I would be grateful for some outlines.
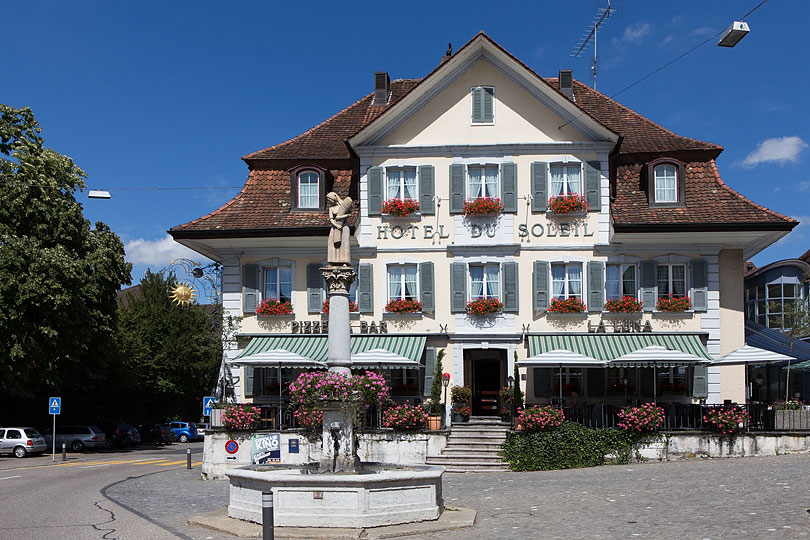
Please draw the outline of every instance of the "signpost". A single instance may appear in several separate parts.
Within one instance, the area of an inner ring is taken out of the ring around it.
[[[56,416],[61,413],[61,397],[50,397],[48,401],[49,407],[49,414],[53,415],[52,442],[52,461],[55,462],[56,429]]]
[[[215,396],[207,396],[203,398],[203,416],[211,416],[211,411],[215,403]]]

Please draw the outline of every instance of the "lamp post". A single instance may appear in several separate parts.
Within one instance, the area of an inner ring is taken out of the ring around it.
[[[624,397],[625,405],[628,405],[627,400],[628,400],[627,396],[628,386],[628,380],[625,376],[622,380],[624,391]]]
[[[513,386],[515,382],[514,378],[511,374],[507,379],[507,382],[509,390],[509,395],[511,396],[510,403],[510,429],[514,429],[514,423],[515,409],[514,396],[512,390]]]
[[[449,385],[450,381],[450,374],[446,372],[442,374],[442,383],[444,390],[444,409],[443,420],[446,424],[447,420],[447,389]]]

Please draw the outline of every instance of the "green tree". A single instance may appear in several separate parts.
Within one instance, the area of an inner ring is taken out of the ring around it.
[[[120,380],[127,382],[123,391],[126,395],[127,410],[119,410],[114,412],[130,420],[163,420],[175,417],[179,419],[195,419],[201,415],[201,399],[215,388],[222,352],[218,309],[212,314],[202,306],[195,304],[186,307],[175,304],[170,297],[170,292],[176,283],[174,276],[147,271],[141,281],[138,294],[129,294],[119,310],[119,322],[116,342],[121,361],[117,364],[121,372]]]
[[[46,147],[39,134],[41,129],[29,108],[16,109],[0,103],[0,395],[8,402],[20,404],[57,390],[63,395],[89,395],[105,380],[116,319],[116,293],[123,284],[130,282],[131,265],[124,261],[124,249],[119,237],[100,221],[93,228],[83,216],[81,204],[76,201],[74,193],[84,188],[85,173],[68,158]]]

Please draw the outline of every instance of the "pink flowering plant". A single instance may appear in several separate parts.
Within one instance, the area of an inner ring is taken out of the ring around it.
[[[260,303],[256,310],[256,314],[260,316],[275,316],[293,314],[293,307],[289,301],[280,301],[269,297]]]
[[[251,430],[259,427],[261,420],[261,408],[249,404],[229,404],[224,407],[221,417],[222,425],[229,431],[234,431]]]
[[[556,298],[552,299],[551,305],[549,306],[547,311],[552,314],[557,313],[557,314],[570,313],[584,313],[587,309],[586,305],[579,297],[571,297],[563,299]]]
[[[495,215],[499,214],[503,211],[504,206],[499,198],[481,197],[464,201],[463,215],[468,216],[478,216]]]
[[[364,404],[381,406],[390,396],[390,389],[383,375],[369,371],[367,371],[363,374],[356,377],[356,384]]]
[[[646,403],[639,406],[633,406],[627,407],[618,413],[619,421],[617,426],[629,432],[640,433],[653,431],[664,426],[665,414],[663,408],[659,407],[653,403]]]
[[[386,409],[383,414],[383,426],[397,430],[409,431],[422,429],[427,425],[428,415],[424,408],[420,406],[405,403]]]
[[[738,407],[731,407],[729,408],[717,408],[708,410],[703,417],[704,423],[711,429],[719,432],[723,434],[734,434],[744,427],[748,419],[747,412]]]
[[[636,313],[641,312],[643,306],[642,302],[631,296],[624,296],[621,298],[610,299],[605,302],[604,307],[605,311],[613,313]]]
[[[530,432],[537,431],[544,431],[558,427],[565,421],[565,416],[563,411],[552,406],[548,405],[546,406],[533,406],[523,409],[518,407],[518,423],[522,426],[522,430]]]
[[[656,310],[662,312],[683,312],[688,311],[691,307],[691,300],[687,297],[677,297],[670,295],[658,299],[656,305]]]
[[[400,217],[405,217],[419,210],[419,203],[415,200],[408,198],[403,199],[397,198],[391,198],[384,202],[381,209],[382,213]]]
[[[587,212],[589,209],[588,205],[583,195],[575,194],[564,194],[549,198],[548,206],[551,211],[556,214],[566,214],[574,212]]]
[[[306,429],[316,431],[321,428],[323,420],[323,413],[321,410],[313,408],[300,408],[294,412],[297,423],[302,427]]]

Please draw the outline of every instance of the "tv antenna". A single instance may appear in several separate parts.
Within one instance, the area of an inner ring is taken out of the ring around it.
[[[578,58],[593,37],[593,62],[592,66],[593,80],[593,88],[596,89],[597,73],[597,31],[600,26],[615,11],[611,6],[610,0],[608,0],[606,8],[599,8],[586,34],[583,35],[580,42],[577,46],[575,51],[570,56]]]

